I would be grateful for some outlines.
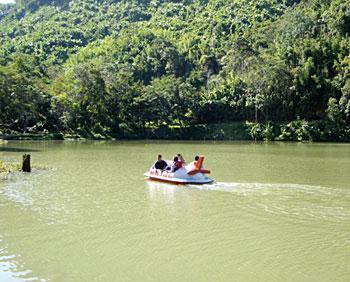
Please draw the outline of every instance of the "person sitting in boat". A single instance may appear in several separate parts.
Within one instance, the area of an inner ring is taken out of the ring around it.
[[[199,156],[195,156],[194,161],[189,164],[188,167],[191,169],[196,167],[197,165],[198,160],[199,162],[200,157]]]
[[[195,161],[193,162],[193,166],[196,166],[199,159],[199,156],[195,156]]]
[[[165,170],[168,165],[167,162],[162,159],[162,155],[160,153],[157,157],[157,161],[155,163],[153,167],[156,169],[161,170]]]
[[[178,152],[176,156],[178,157],[178,158],[182,163],[184,166],[186,163],[186,162],[182,155],[179,153]]]
[[[180,159],[176,156],[175,155],[172,166],[171,167],[171,172],[174,172],[181,168],[182,168],[183,164]]]

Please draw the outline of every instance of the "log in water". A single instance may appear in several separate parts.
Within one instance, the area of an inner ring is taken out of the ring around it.
[[[23,172],[27,172],[30,173],[31,171],[31,156],[27,154],[25,154],[24,156],[23,154],[22,170]]]

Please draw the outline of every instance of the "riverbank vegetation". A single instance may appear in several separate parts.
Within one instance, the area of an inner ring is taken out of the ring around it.
[[[21,167],[22,166],[18,163],[6,163],[0,160],[0,180],[2,179],[6,179],[7,176],[11,173],[17,172],[20,171]]]
[[[350,0],[309,1],[291,0],[188,0],[184,1],[164,0],[55,0],[20,1],[14,6],[0,6],[0,135],[37,134],[61,138],[65,135],[95,138],[223,139],[350,141]]]

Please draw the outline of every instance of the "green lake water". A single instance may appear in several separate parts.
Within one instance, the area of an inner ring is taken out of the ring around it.
[[[67,142],[11,142],[0,146],[0,159],[6,161],[19,161],[25,152],[30,153],[34,167],[40,167],[29,174],[17,173],[0,182],[0,281],[350,281],[350,144],[326,144],[219,142]],[[206,158],[205,167],[211,170],[215,184],[202,186],[174,186],[144,180],[143,174],[150,166],[158,152],[169,158],[180,151],[188,161],[196,154],[204,154]]]

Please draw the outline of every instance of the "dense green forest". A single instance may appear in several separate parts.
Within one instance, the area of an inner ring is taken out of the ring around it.
[[[243,131],[254,139],[281,140],[315,140],[350,141],[350,0],[162,0],[38,0],[26,1],[22,0],[15,5],[0,5],[0,134],[29,133],[50,133],[57,137],[67,134],[93,138],[115,137],[120,138],[217,138],[245,138]]]

